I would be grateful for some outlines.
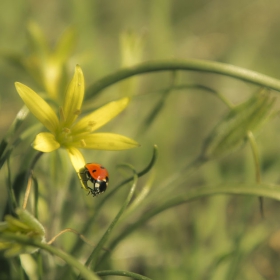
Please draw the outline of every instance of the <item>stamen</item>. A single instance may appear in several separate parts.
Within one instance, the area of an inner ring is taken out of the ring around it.
[[[62,107],[59,107],[59,113],[61,121],[64,122],[65,120],[65,115]]]
[[[88,126],[92,127],[92,126],[96,125],[96,122],[94,121],[89,121],[88,124]]]
[[[96,122],[94,121],[89,121],[88,124],[89,131],[92,132],[93,129],[96,124]]]
[[[62,127],[62,132],[63,132],[67,134],[69,134],[71,131],[69,128],[65,127],[63,129]]]
[[[78,110],[74,111],[74,115],[78,115],[81,114],[81,110],[80,109],[76,109]]]
[[[86,147],[86,143],[84,139],[82,139],[81,138],[80,143],[82,147]]]

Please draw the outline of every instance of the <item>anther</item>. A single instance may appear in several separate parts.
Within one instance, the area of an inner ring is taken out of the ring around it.
[[[78,108],[75,112],[74,110],[74,115],[79,115],[81,112],[80,108],[79,110]]]
[[[61,121],[64,122],[65,120],[65,116],[64,111],[62,107],[59,107],[59,113]]]
[[[69,128],[65,127],[61,129],[63,130],[62,131],[67,134],[69,134],[71,131]]]
[[[89,121],[88,124],[88,126],[92,127],[97,124],[96,123],[95,121]]]
[[[81,138],[80,143],[82,147],[86,147],[86,143],[84,139],[82,139]]]

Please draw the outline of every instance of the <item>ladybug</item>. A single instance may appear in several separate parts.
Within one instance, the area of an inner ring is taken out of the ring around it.
[[[105,192],[108,186],[109,179],[109,175],[107,169],[101,165],[96,163],[88,163],[79,171],[79,175],[83,188],[89,191],[94,197],[101,193]],[[88,181],[92,181],[93,187],[89,187],[88,185]]]

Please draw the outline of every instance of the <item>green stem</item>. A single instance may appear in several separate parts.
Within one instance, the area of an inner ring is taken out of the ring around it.
[[[170,86],[162,92],[160,100],[159,100],[145,119],[139,129],[138,132],[139,135],[143,135],[143,133],[147,132],[147,129],[152,125],[156,118],[164,107],[168,97],[172,92],[177,82],[178,78],[178,74],[176,71],[172,71],[174,72],[171,72],[171,77]]]
[[[33,174],[34,193],[34,215],[37,220],[38,218],[38,210],[39,194],[39,189],[38,182],[35,176]]]
[[[261,183],[261,175],[260,162],[258,150],[257,146],[253,133],[250,131],[248,131],[247,136],[248,137],[252,152],[254,160],[255,165],[256,179],[256,183],[259,184]]]
[[[217,96],[229,109],[233,109],[235,106],[224,96],[219,92],[212,88],[204,85],[198,84],[180,84],[182,85],[178,85],[171,87],[167,87],[169,88],[159,90],[155,92],[151,93],[142,94],[141,96],[149,94],[164,94],[166,91],[171,90],[175,91],[192,89],[206,91],[211,93]]]
[[[103,270],[105,271],[100,271],[96,272],[97,275],[102,276],[114,275],[128,277],[139,280],[150,280],[152,279],[145,276],[135,273],[129,271],[113,270]]]
[[[101,261],[104,261],[118,244],[126,237],[139,227],[158,214],[166,210],[179,205],[185,203],[198,199],[209,196],[220,194],[250,195],[253,195],[267,197],[280,201],[280,194],[279,187],[274,187],[265,184],[261,184],[257,186],[257,188],[255,184],[235,184],[231,185],[223,185],[216,187],[211,188],[207,187],[192,191],[177,197],[173,198],[159,206],[142,215],[140,219],[125,229],[108,247],[110,251],[105,252]]]
[[[9,233],[3,233],[0,235],[2,240],[3,239],[15,242],[15,241],[22,244],[25,244],[37,247],[45,250],[59,257],[65,261],[69,266],[74,267],[79,270],[81,274],[85,279],[92,280],[97,280],[101,279],[97,276],[85,266],[70,255],[57,248],[56,248],[45,243],[41,243],[41,242],[25,236]]]
[[[261,173],[260,160],[258,151],[257,144],[254,137],[253,133],[250,131],[248,131],[247,134],[251,148],[254,160],[255,166],[256,179],[256,183],[259,184],[261,183]],[[260,212],[262,217],[264,217],[263,200],[263,199],[260,195],[259,199],[260,207]]]
[[[93,270],[96,266],[99,254],[102,249],[103,248],[113,229],[117,223],[119,219],[127,207],[131,200],[135,190],[138,177],[136,172],[135,171],[132,187],[131,185],[130,191],[123,205],[118,213],[98,243],[92,252],[86,263],[86,267],[87,266],[91,264],[91,268],[92,266]]]
[[[177,61],[154,61],[148,62],[129,68],[121,69],[114,73],[108,75],[102,78],[97,81],[87,89],[86,98],[90,98],[107,87],[127,78],[140,74],[163,71],[172,71],[177,70],[206,72],[219,74],[221,75],[228,76],[248,82],[261,86],[273,89],[280,92],[280,80],[249,70],[236,66],[219,62],[203,60],[199,60],[191,59],[193,60]]]
[[[12,188],[11,172],[10,161],[10,157],[7,158],[8,177],[8,183],[7,181],[8,188],[8,192],[9,196],[8,197],[9,213],[13,213],[14,211],[17,207],[17,203],[13,187]]]
[[[83,234],[85,234],[90,230],[91,226],[94,222],[96,220],[97,216],[102,209],[103,209],[103,205],[107,202],[109,198],[113,197],[115,193],[128,183],[132,181],[134,177],[132,176],[123,181],[115,187],[108,193],[106,193],[106,196],[101,200],[97,201],[93,217],[91,219],[91,223],[86,223],[85,227],[82,231]],[[158,149],[156,145],[154,145],[153,154],[151,161],[149,163],[144,169],[137,173],[137,176],[140,177],[148,173],[154,165],[157,159],[158,155]],[[77,252],[82,247],[80,239],[78,239],[72,249],[71,253]]]

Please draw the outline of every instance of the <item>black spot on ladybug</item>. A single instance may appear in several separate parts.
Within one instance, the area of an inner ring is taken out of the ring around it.
[[[93,173],[97,171],[95,169],[91,171],[93,172]]]
[[[105,169],[105,167],[101,166],[100,167],[101,169]]]

